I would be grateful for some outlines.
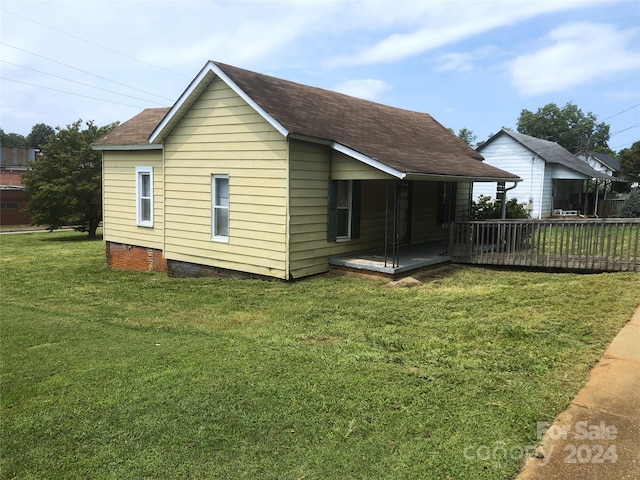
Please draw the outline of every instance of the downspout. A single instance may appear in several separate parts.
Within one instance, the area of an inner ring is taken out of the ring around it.
[[[502,199],[502,208],[501,219],[504,220],[506,219],[506,214],[507,192],[517,187],[517,183],[513,183],[515,184],[511,187],[507,188],[504,189],[504,193]]]
[[[104,212],[105,214],[105,190],[104,186],[105,170],[105,152],[106,151],[102,150],[101,155],[101,199],[102,203],[101,210],[102,208],[101,215],[101,219],[103,235],[104,240],[107,236],[107,232],[105,228],[105,220],[104,222],[105,217]]]
[[[285,280],[294,280],[290,270],[290,212],[291,196],[290,173],[291,165],[290,161],[291,143],[290,139],[286,136],[285,140],[287,148],[286,157],[286,205],[285,212],[286,210],[285,231],[285,269],[284,274]]]
[[[540,202],[538,215],[538,219],[542,219],[542,209],[544,197],[543,196],[544,192],[544,188],[546,173],[546,163],[543,159],[542,168],[542,178],[540,186]],[[552,201],[551,210],[553,210],[553,199]],[[552,184],[552,188],[553,190],[553,186]]]
[[[165,140],[163,138],[161,152],[162,150],[162,203],[163,207],[162,218],[162,255],[166,261],[166,234],[167,226],[166,203],[166,165],[165,144]]]

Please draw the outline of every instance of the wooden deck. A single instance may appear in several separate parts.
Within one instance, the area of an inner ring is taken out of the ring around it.
[[[640,272],[640,219],[556,219],[552,220],[516,220],[456,222],[452,225],[449,252],[452,262],[487,265],[496,265],[583,271],[633,271]]]

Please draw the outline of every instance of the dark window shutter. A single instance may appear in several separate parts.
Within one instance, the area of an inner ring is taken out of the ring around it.
[[[335,242],[337,237],[337,194],[338,184],[336,180],[329,179],[328,188],[328,210],[327,233],[327,241],[331,242]]]
[[[361,201],[361,180],[354,180],[352,183],[352,201],[351,224],[351,239],[358,239],[360,236],[360,223]]]

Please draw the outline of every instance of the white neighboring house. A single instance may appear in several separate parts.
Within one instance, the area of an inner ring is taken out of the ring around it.
[[[525,204],[531,217],[535,219],[545,218],[555,215],[569,216],[582,214],[584,209],[584,196],[587,179],[612,178],[605,173],[597,171],[556,143],[503,129],[476,149],[485,159],[485,163],[513,173],[523,180],[506,193],[507,199],[516,198],[518,203]],[[481,195],[496,198],[497,183],[473,183],[473,199],[477,200]]]
[[[620,163],[610,155],[606,153],[589,151],[581,151],[575,155],[595,170],[605,173],[611,177],[617,177],[620,171]]]

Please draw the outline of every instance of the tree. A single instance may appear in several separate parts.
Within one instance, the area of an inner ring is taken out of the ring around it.
[[[10,148],[19,147],[28,147],[28,142],[24,136],[16,133],[5,133],[4,130],[0,129],[0,146],[5,147],[12,147]]]
[[[640,189],[633,189],[630,193],[622,208],[620,212],[620,217],[627,218],[640,218]]]
[[[611,153],[607,143],[610,137],[610,126],[603,122],[597,123],[597,116],[590,112],[585,114],[573,103],[569,102],[562,108],[551,102],[540,109],[535,113],[523,108],[517,122],[517,128],[518,132],[538,138],[556,142],[572,153],[576,153],[582,150],[598,150]]]
[[[621,168],[621,173],[627,176],[640,179],[640,141],[636,141],[631,147],[621,150],[618,157]]]
[[[51,136],[55,134],[55,130],[50,126],[43,123],[40,123],[33,126],[31,132],[26,139],[29,146],[35,148],[42,148],[48,141]]]
[[[30,169],[22,176],[22,180],[32,199],[26,209],[32,216],[32,225],[47,225],[50,231],[65,225],[75,225],[77,230],[88,232],[89,238],[95,238],[97,229],[102,217],[101,178],[102,161],[100,152],[92,150],[91,144],[118,124],[116,123],[98,128],[91,120],[85,123],[86,128],[81,130],[82,119],[64,128],[58,127],[42,150],[42,155],[30,164]]]
[[[477,138],[477,137],[473,132],[473,131],[465,127],[462,127],[464,128],[460,129],[457,136],[462,140],[469,146],[473,146]]]

